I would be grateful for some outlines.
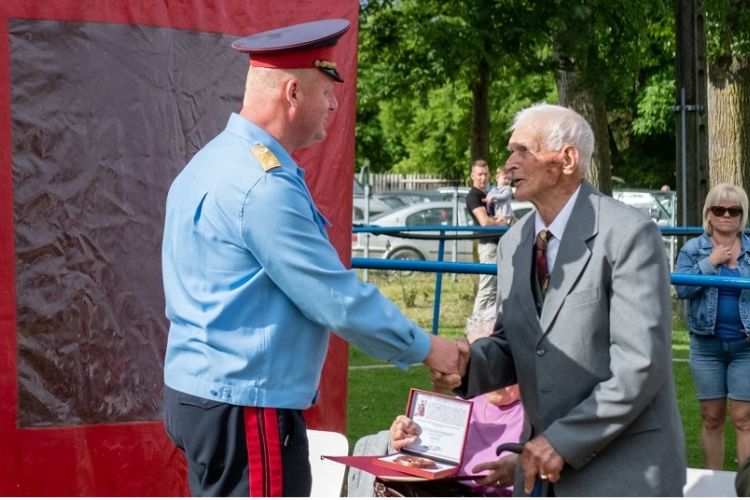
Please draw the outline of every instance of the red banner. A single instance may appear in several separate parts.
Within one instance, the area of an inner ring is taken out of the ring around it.
[[[320,210],[334,224],[329,236],[345,262],[349,262],[354,144],[358,3],[353,0],[320,0],[315,2],[185,1],[102,0],[98,2],[17,0],[0,5],[0,20],[6,32],[0,38],[0,271],[0,475],[0,496],[173,496],[187,493],[184,459],[167,438],[161,420],[162,367],[167,331],[160,271],[160,248],[166,194],[172,180],[197,150],[223,129],[231,112],[240,110],[247,59],[228,45],[238,37],[278,27],[325,18],[346,18],[353,27],[337,44],[338,68],[346,83],[335,88],[340,107],[329,126],[329,139],[296,155]],[[346,425],[347,344],[333,336],[321,384],[321,399],[307,415],[310,428],[345,432]]]

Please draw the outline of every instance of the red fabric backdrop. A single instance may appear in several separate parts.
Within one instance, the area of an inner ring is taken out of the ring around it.
[[[330,236],[345,263],[349,263],[354,145],[358,2],[354,0],[302,0],[290,3],[249,0],[160,0],[18,0],[0,3],[0,253],[0,453],[0,496],[173,496],[187,493],[182,457],[166,437],[160,417],[161,363],[166,337],[158,253],[166,188],[184,163],[227,122],[229,112],[241,108],[243,56],[231,50],[225,42],[257,31],[324,18],[347,18],[353,29],[340,40],[337,58],[346,83],[336,87],[340,108],[331,122],[327,141],[300,152],[295,159],[306,168],[308,184],[321,210],[333,224]],[[346,431],[347,344],[334,336],[330,346],[318,405],[306,413],[311,428]]]

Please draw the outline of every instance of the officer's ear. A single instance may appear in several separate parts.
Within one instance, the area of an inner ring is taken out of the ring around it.
[[[295,78],[291,78],[285,83],[284,88],[284,96],[291,106],[295,108],[299,105],[300,82]]]

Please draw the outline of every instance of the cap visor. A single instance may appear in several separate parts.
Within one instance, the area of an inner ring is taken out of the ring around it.
[[[319,67],[318,69],[330,75],[337,82],[342,83],[344,82],[343,78],[339,75],[336,69],[331,69]]]

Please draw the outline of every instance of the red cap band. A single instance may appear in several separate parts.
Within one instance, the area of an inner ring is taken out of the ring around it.
[[[293,69],[298,68],[317,68],[315,61],[333,63],[332,59],[334,46],[329,46],[310,50],[300,50],[288,52],[274,53],[252,53],[250,56],[250,65],[256,67]]]

